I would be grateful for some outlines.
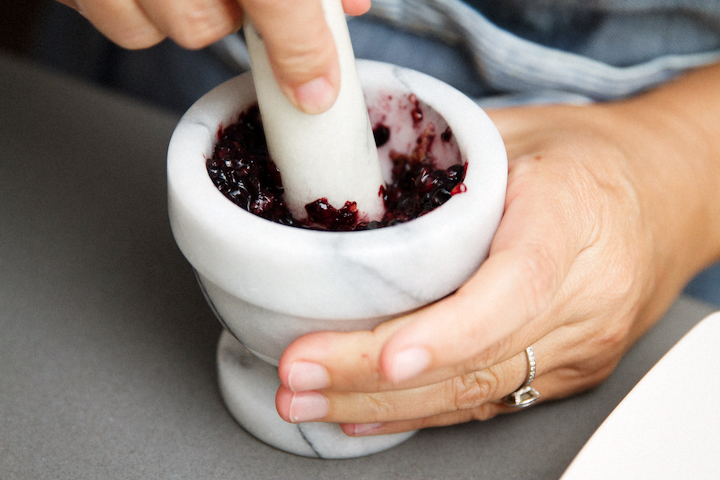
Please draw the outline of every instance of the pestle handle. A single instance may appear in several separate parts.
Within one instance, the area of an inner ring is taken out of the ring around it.
[[[382,218],[384,207],[380,192],[383,180],[369,117],[358,75],[346,20],[341,0],[321,0],[325,16],[336,45],[339,59],[341,84],[338,96],[332,107],[323,113],[312,115],[297,110],[284,95],[276,81],[261,38],[250,21],[246,21],[244,28],[257,96],[270,154],[281,173],[285,191],[284,200],[293,215],[299,218],[306,218],[305,205],[320,198],[326,198],[333,207],[340,209],[347,201],[356,202],[361,215],[370,221]]]

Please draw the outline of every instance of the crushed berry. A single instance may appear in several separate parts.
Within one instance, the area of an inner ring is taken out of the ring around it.
[[[364,230],[386,227],[414,219],[445,203],[451,196],[465,191],[464,179],[466,166],[458,164],[445,169],[435,168],[430,148],[436,136],[434,127],[431,123],[418,138],[416,147],[408,154],[391,153],[392,167],[392,183],[380,187],[379,194],[383,197],[386,213],[381,221],[365,222],[359,221],[357,203],[348,201],[340,210],[330,205],[326,198],[321,198],[304,206],[309,217],[299,221],[291,215],[282,198],[283,190],[280,172],[269,155],[258,108],[256,104],[241,114],[237,122],[219,130],[218,137],[212,156],[206,163],[209,175],[216,187],[229,199],[242,208],[258,216],[284,225],[319,230],[341,231]],[[387,126],[379,125],[372,130],[379,147],[389,140],[390,131]],[[422,118],[419,102],[411,95],[410,99],[415,105],[412,115],[414,121],[417,111]],[[452,136],[448,127],[440,136],[443,141],[448,141]]]
[[[323,197],[306,205],[305,209],[308,214],[308,220],[314,224],[324,226],[323,230],[338,231],[350,231],[354,230],[357,224],[358,211],[356,202],[347,201],[343,207],[336,209]]]
[[[299,222],[292,217],[282,199],[283,190],[280,173],[269,155],[257,105],[255,105],[241,115],[238,121],[219,131],[212,158],[208,159],[206,164],[209,175],[216,187],[228,198],[242,208],[261,217],[286,225],[301,226]]]
[[[413,93],[409,97],[410,102],[414,104],[414,108],[411,111],[411,116],[414,125],[416,125],[423,120],[423,112],[418,99]]]
[[[452,131],[449,125],[441,135],[441,140],[445,142],[449,142],[452,138]]]
[[[386,126],[382,124],[378,124],[373,130],[373,134],[375,143],[378,148],[386,144],[390,137],[390,129]]]

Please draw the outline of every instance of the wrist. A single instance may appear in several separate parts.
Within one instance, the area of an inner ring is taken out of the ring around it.
[[[664,279],[664,283],[679,289],[703,268],[720,259],[720,196],[717,189],[720,184],[720,134],[717,116],[720,111],[720,101],[714,104],[695,83],[700,80],[691,76],[652,92],[626,101],[601,106],[608,112],[613,128],[628,159],[628,174],[632,178],[655,250],[654,254],[658,268],[656,275]],[[701,85],[708,85],[705,78]]]

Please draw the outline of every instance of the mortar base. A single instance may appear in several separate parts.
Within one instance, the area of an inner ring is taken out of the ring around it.
[[[249,351],[228,331],[224,329],[218,345],[217,356],[220,391],[227,407],[231,414],[246,431],[263,442],[281,450],[303,456],[330,459],[352,458],[372,454],[394,447],[411,437],[416,432],[364,437],[347,437],[337,424],[316,422],[312,423],[296,424],[287,423],[278,414],[275,407],[275,393],[280,384],[278,377],[277,368],[259,359]]]

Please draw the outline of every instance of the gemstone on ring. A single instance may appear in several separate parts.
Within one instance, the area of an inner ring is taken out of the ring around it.
[[[527,357],[528,371],[526,378],[522,386],[512,393],[503,398],[503,402],[510,407],[519,408],[525,408],[535,403],[541,396],[539,392],[533,388],[531,386],[536,374],[536,362],[532,345],[525,350],[525,352]]]

